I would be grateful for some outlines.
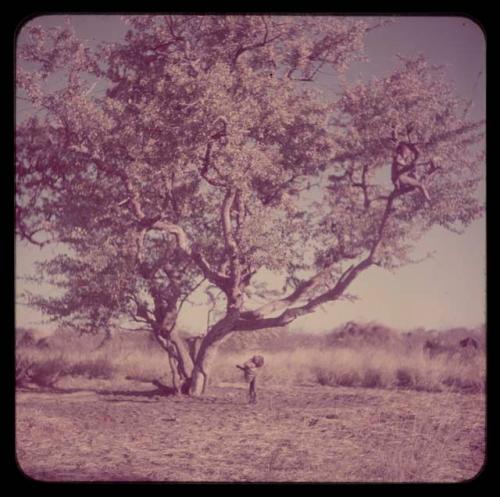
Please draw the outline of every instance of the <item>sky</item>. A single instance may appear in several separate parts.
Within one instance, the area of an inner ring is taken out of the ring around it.
[[[435,255],[423,262],[405,267],[392,272],[378,268],[369,268],[352,285],[348,291],[359,297],[355,302],[341,301],[326,305],[316,312],[295,321],[290,328],[311,331],[328,330],[347,321],[378,322],[397,329],[405,330],[421,327],[439,329],[458,326],[474,327],[485,322],[486,290],[486,223],[484,218],[471,224],[463,234],[459,235],[435,228],[416,245],[414,256],[419,257],[432,251]],[[366,54],[369,61],[354,63],[347,73],[348,80],[367,79],[389,73],[399,62],[395,54],[408,55],[423,53],[430,62],[446,65],[446,73],[455,84],[457,94],[473,101],[471,117],[479,119],[485,117],[486,107],[486,42],[481,28],[470,19],[459,17],[424,17],[396,16],[393,23],[368,34],[366,42]],[[126,30],[116,16],[86,16],[70,16],[79,36],[91,40],[118,40]],[[50,250],[31,247],[23,243],[16,243],[16,278],[34,273],[34,262],[50,256]],[[197,332],[206,327],[206,308],[186,305],[181,314],[179,326]],[[17,326],[47,327],[42,314],[20,303],[16,308],[16,322]],[[322,75],[318,83],[325,91],[335,92],[338,88],[335,78],[330,72]],[[49,27],[62,24],[63,18],[59,16],[44,16],[34,21]],[[30,286],[19,278],[16,282],[16,301],[21,301],[20,294]],[[16,110],[21,117],[29,111],[21,102]],[[17,42],[21,44],[24,36],[22,28]],[[485,199],[484,189],[477,193]]]

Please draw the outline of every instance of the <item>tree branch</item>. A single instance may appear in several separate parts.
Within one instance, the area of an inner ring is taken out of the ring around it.
[[[199,251],[192,248],[188,238],[184,230],[179,226],[166,220],[157,220],[151,227],[151,229],[159,229],[175,236],[180,249],[193,260],[202,271],[206,278],[211,282],[222,288],[226,288],[229,281],[227,276],[214,270]]]
[[[362,171],[361,182],[357,182],[352,180],[352,174],[349,174],[351,181],[352,186],[361,188],[363,192],[364,198],[364,205],[365,209],[368,209],[370,205],[370,200],[368,196],[368,186],[366,183],[366,176],[368,169],[368,164],[366,161],[363,165]]]
[[[270,314],[286,309],[299,300],[305,292],[317,286],[327,274],[331,267],[328,267],[302,283],[287,297],[268,303],[255,310],[243,312],[241,314],[241,318],[250,320],[261,319]]]
[[[203,278],[185,293],[185,295],[181,300],[179,304],[177,310],[179,314],[181,310],[183,305],[188,299],[191,294],[199,288],[202,283],[206,280],[206,278]]]
[[[218,182],[208,177],[208,171],[210,164],[211,150],[213,145],[211,140],[207,145],[205,155],[203,159],[203,166],[200,172],[201,176],[211,185],[217,187],[224,187],[227,185],[222,182]],[[214,168],[218,173],[218,171],[214,166]]]
[[[239,259],[238,249],[238,245],[234,235],[231,217],[231,212],[237,196],[237,190],[233,188],[227,190],[222,206],[221,219],[226,252],[229,260],[230,282],[230,287],[226,287],[225,290],[228,296],[228,305],[235,305],[239,295],[239,287],[241,282],[242,270],[241,263]]]
[[[271,43],[277,39],[282,35],[278,34],[271,38],[269,38],[269,29],[266,21],[265,16],[260,16],[264,26],[264,32],[263,39],[259,42],[246,46],[240,46],[233,57],[232,64],[232,70],[234,70],[238,59],[244,52],[257,48],[261,48]]]
[[[251,319],[246,319],[249,313],[242,313],[234,326],[234,331],[248,331],[262,329],[270,327],[285,326],[301,316],[312,312],[321,305],[328,302],[337,300],[343,293],[360,272],[372,265],[372,259],[368,256],[356,265],[348,268],[341,276],[334,287],[326,292],[311,300],[302,306],[286,309],[283,313],[276,317],[272,318],[259,318],[255,316]]]
[[[337,299],[357,275],[372,264],[375,252],[383,237],[383,232],[390,214],[394,200],[402,193],[393,190],[389,196],[379,225],[377,238],[375,239],[367,257],[354,266],[350,266],[342,275],[334,287],[311,300],[303,306],[296,308],[289,308],[303,296],[305,292],[319,285],[328,274],[331,269],[331,265],[319,272],[311,278],[301,284],[287,297],[268,303],[253,311],[242,312],[238,323],[239,329],[246,329],[243,321],[248,320],[249,329],[258,329],[269,326],[278,326],[287,324],[303,314],[310,313],[323,303]],[[286,309],[282,314],[276,318],[266,319],[268,315]]]

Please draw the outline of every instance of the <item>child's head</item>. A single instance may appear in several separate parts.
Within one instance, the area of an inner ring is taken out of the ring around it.
[[[264,364],[264,357],[260,355],[257,355],[252,358],[252,362],[258,367],[262,367]]]

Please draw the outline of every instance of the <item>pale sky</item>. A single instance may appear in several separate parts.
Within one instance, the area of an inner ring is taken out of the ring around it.
[[[433,257],[421,263],[400,269],[393,273],[377,268],[368,269],[350,287],[349,292],[357,294],[358,300],[354,303],[343,301],[325,305],[324,309],[295,321],[291,328],[312,331],[330,329],[348,320],[374,321],[402,330],[418,327],[439,328],[458,326],[476,326],[485,322],[486,288],[486,229],[485,218],[471,224],[462,236],[435,228],[416,246],[415,257],[432,251],[436,252]],[[411,55],[422,52],[432,63],[447,65],[447,74],[455,83],[458,94],[473,101],[472,118],[484,118],[486,109],[485,40],[481,29],[471,20],[458,17],[413,17],[395,17],[395,23],[368,34],[366,51],[370,62],[356,63],[348,72],[348,79],[367,78],[388,73],[397,63],[396,54]],[[85,38],[116,40],[126,31],[115,16],[71,16],[76,32]],[[18,243],[16,247],[16,277],[33,273],[33,262],[48,256],[49,251]],[[184,306],[179,325],[194,331],[204,330],[206,323],[206,310],[201,307]],[[45,318],[29,307],[18,305],[16,309],[16,325],[22,326],[44,327],[39,322]],[[335,91],[337,87],[332,76],[324,75],[319,83],[323,89]],[[35,21],[46,26],[62,24],[61,16],[46,16]],[[21,280],[16,282],[16,295],[29,287]],[[21,103],[17,109],[21,116],[26,112]],[[484,198],[484,190],[478,193]],[[20,41],[24,38],[21,30]]]

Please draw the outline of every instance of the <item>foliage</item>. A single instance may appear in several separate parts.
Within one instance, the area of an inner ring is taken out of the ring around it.
[[[208,372],[210,349],[231,332],[281,327],[325,304],[345,296],[350,283],[374,264],[391,269],[412,261],[410,252],[418,239],[436,225],[457,231],[484,213],[476,194],[483,168],[483,123],[466,119],[466,104],[458,98],[440,69],[417,57],[406,59],[387,77],[345,86],[340,98],[329,97],[314,84],[322,69],[330,67],[341,76],[350,62],[362,58],[365,36],[374,26],[353,18],[301,16],[198,16],[125,16],[129,29],[123,40],[91,47],[78,40],[70,24],[45,31],[32,20],[24,27],[28,40],[18,52],[25,62],[18,69],[18,89],[39,111],[18,125],[16,137],[17,163],[16,225],[18,236],[37,244],[53,242],[65,245],[67,252],[40,266],[41,274],[64,290],[61,297],[31,296],[32,304],[83,332],[112,327],[125,317],[153,330],[178,364],[180,377],[196,377],[192,389],[199,390],[199,374]],[[191,360],[173,333],[181,304],[203,279],[224,294],[226,310],[211,327],[196,357]],[[427,204],[418,188],[401,190],[387,178],[403,143],[410,143],[418,152],[414,172],[431,193]],[[283,276],[285,296],[250,310],[247,297],[259,275],[265,268]],[[95,95],[93,82],[106,88],[103,96]]]

